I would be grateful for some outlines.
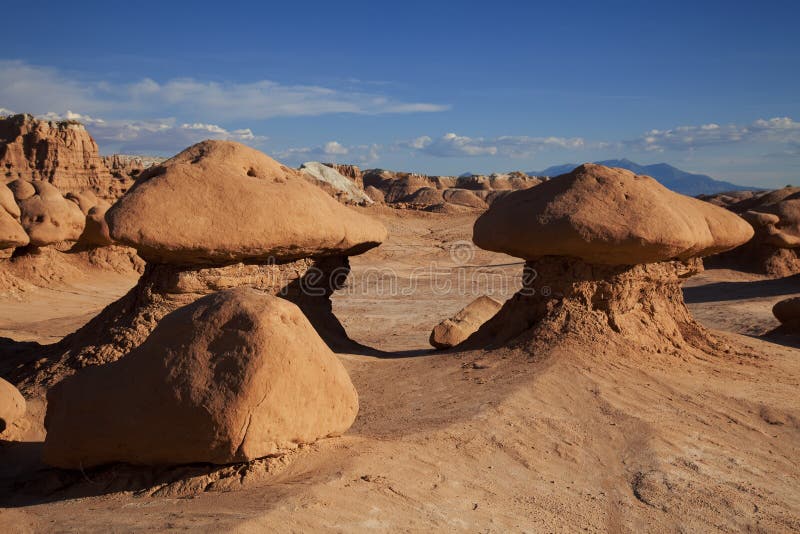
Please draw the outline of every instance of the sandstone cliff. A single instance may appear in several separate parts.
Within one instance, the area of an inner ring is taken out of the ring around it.
[[[41,120],[27,114],[21,114],[0,119],[0,163],[6,183],[18,179],[29,180],[46,180],[63,192],[79,192],[86,189],[91,189],[101,194],[107,191],[112,181],[112,177],[99,154],[97,145],[81,123],[73,121],[51,121]]]

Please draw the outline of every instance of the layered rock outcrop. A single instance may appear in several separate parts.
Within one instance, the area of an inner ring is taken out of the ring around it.
[[[52,466],[75,469],[115,462],[150,465],[241,462],[279,453],[325,437],[340,435],[350,427],[358,411],[358,397],[346,371],[297,306],[285,300],[241,287],[206,296],[165,316],[147,340],[120,361],[86,370],[57,384],[48,394],[44,460]]]
[[[100,156],[97,145],[83,125],[75,121],[50,121],[39,119],[27,114],[22,114],[0,118],[0,165],[6,182],[17,180],[42,180],[48,182],[63,192],[78,192],[89,189],[104,195],[109,191],[113,181],[112,177]]]
[[[333,196],[343,202],[364,205],[369,205],[373,203],[372,199],[359,186],[354,179],[339,173],[334,167],[317,162],[306,162],[300,166],[299,170],[313,181],[314,184],[320,186]]]
[[[523,191],[511,193],[493,204],[475,223],[473,241],[480,247],[526,259],[522,289],[507,302],[500,311],[461,346],[482,347],[524,342],[570,332],[590,341],[616,335],[650,350],[673,351],[685,345],[712,352],[716,341],[691,316],[683,301],[680,281],[703,269],[700,257],[734,248],[752,238],[752,228],[741,218],[721,208],[671,192],[649,177],[636,175],[630,171],[586,164],[539,186],[534,192]]]

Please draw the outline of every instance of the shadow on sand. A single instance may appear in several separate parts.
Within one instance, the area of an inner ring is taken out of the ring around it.
[[[67,470],[48,467],[41,462],[42,442],[12,442],[0,440],[0,452],[3,456],[3,465],[0,469],[0,508],[14,508],[104,495],[122,492],[129,492],[136,496],[158,496],[179,498],[210,491],[223,491],[240,486],[248,475],[256,471],[270,473],[269,464],[278,458],[264,458],[253,462],[227,465],[196,464],[156,467],[114,464],[83,470]]]
[[[684,287],[683,290],[685,302],[689,304],[773,297],[800,293],[800,275],[794,275],[789,277],[767,280],[732,282],[720,282],[699,286]]]

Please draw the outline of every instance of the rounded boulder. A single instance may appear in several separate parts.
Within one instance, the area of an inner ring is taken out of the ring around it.
[[[116,462],[146,465],[170,465],[192,463],[227,464],[276,454],[325,437],[340,435],[350,427],[358,411],[358,396],[346,371],[297,306],[285,300],[250,289],[239,288],[211,294],[164,317],[144,343],[116,362],[83,370],[55,385],[48,393],[44,461],[52,466],[74,469]]]

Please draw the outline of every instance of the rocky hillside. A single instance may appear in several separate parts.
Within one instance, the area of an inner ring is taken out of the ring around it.
[[[101,157],[96,143],[83,125],[75,121],[51,121],[39,119],[29,114],[20,114],[0,118],[0,167],[3,171],[4,184],[20,179],[28,181],[37,180],[47,181],[63,193],[78,193],[88,190],[107,200],[114,200],[123,194],[133,182],[133,177],[149,164],[146,159],[123,156]]]

